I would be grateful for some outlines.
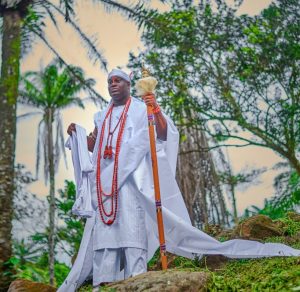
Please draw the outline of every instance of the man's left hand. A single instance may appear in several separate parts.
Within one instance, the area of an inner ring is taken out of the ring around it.
[[[156,100],[155,95],[154,93],[148,93],[142,96],[142,97],[144,101],[147,106],[153,106],[151,107],[155,108],[159,105],[158,104]]]

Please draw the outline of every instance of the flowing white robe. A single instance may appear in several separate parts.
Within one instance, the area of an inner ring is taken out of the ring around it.
[[[181,194],[175,179],[175,174],[178,146],[178,132],[170,119],[166,116],[168,124],[167,142],[157,141],[157,152],[164,225],[167,251],[190,258],[207,254],[221,254],[233,258],[253,258],[275,256],[300,256],[300,251],[283,244],[267,243],[261,243],[254,241],[236,239],[227,241],[222,243],[204,233],[191,225],[190,219]],[[128,113],[119,160],[119,179],[120,197],[128,191],[133,194],[132,198],[135,202],[138,210],[142,211],[145,217],[144,225],[146,230],[145,240],[135,240],[135,244],[142,246],[146,245],[149,260],[159,245],[156,218],[154,192],[149,144],[146,105],[133,97]],[[93,250],[108,244],[115,244],[123,247],[123,243],[132,244],[127,239],[122,243],[118,242],[119,238],[111,236],[112,241],[106,242],[105,233],[94,228],[101,229],[101,225],[97,217],[99,212],[95,212],[87,221],[77,258],[67,278],[58,291],[71,292],[81,285],[84,280],[82,276],[90,263],[85,260],[88,254]],[[104,190],[109,192],[111,185],[111,177],[113,164],[109,163],[101,173]],[[106,111],[105,109],[100,115],[96,115],[95,124],[100,130]],[[95,167],[96,164],[99,140],[98,135],[91,161]],[[95,170],[90,176],[92,187],[92,197],[95,196]],[[126,224],[117,230],[127,231],[134,225]],[[122,209],[118,215],[122,216]],[[76,154],[80,156],[84,154],[80,153]],[[133,221],[129,218],[130,224]],[[135,215],[139,214],[139,211]]]
[[[145,223],[145,212],[140,203],[138,190],[132,186],[130,177],[122,181],[120,175],[118,178],[119,183],[118,202],[118,206],[116,219],[112,225],[107,225],[103,223],[100,217],[97,199],[96,180],[95,175],[91,175],[92,186],[92,199],[93,205],[96,211],[96,220],[93,232],[93,250],[108,248],[113,248],[132,247],[136,248],[147,249],[147,243]],[[115,151],[119,127],[117,128],[112,139],[112,145],[113,155],[112,159],[101,159],[101,180],[105,193],[110,193],[113,174]],[[127,117],[125,130],[122,139],[121,150],[128,147],[135,134],[134,131],[139,130],[133,126],[141,117],[138,113],[133,117],[133,112],[129,110]],[[111,119],[111,131],[115,128],[123,112],[124,106],[118,106],[113,108]],[[109,122],[107,119],[104,135],[102,154],[106,145],[109,128]],[[102,124],[100,126],[101,118],[100,112],[95,118],[95,124],[98,129],[98,133],[100,133]],[[108,213],[111,208],[111,199],[106,199],[103,206]],[[129,164],[131,160],[135,160],[134,155],[126,156],[125,164]],[[140,123],[142,128],[146,127],[146,124]],[[98,152],[98,148],[94,150],[95,156]],[[94,163],[96,166],[96,158],[94,158]],[[131,101],[134,102],[142,103],[138,101]]]

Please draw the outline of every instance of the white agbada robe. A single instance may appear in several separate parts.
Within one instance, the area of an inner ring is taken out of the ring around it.
[[[75,262],[68,276],[58,291],[69,292],[73,291],[81,285],[85,279],[86,271],[90,269],[91,263],[87,259],[93,250],[107,246],[115,245],[117,247],[128,245],[135,247],[146,247],[149,260],[159,245],[156,218],[156,214],[149,143],[146,105],[133,97],[128,113],[119,159],[119,166],[118,177],[120,192],[120,203],[121,207],[117,215],[119,224],[112,225],[112,230],[103,232],[105,227],[99,218],[98,209],[87,220],[80,248]],[[300,251],[283,244],[269,243],[262,243],[254,241],[237,239],[227,241],[222,243],[213,238],[191,225],[190,219],[181,194],[175,179],[175,175],[179,136],[176,128],[170,119],[166,116],[168,126],[167,141],[157,141],[157,152],[165,234],[167,251],[190,258],[207,254],[220,254],[233,258],[253,258],[275,256],[300,256]],[[94,167],[94,172],[90,173],[88,178],[91,188],[87,190],[80,188],[86,197],[91,197],[95,208],[95,170],[99,141],[98,135],[93,153],[90,162]],[[101,173],[104,191],[110,191],[113,163],[107,162],[107,164]],[[71,138],[80,146],[72,148],[72,157],[86,157],[87,153],[83,139],[78,139],[75,135]],[[99,130],[102,125],[107,109],[96,115],[95,123]],[[133,214],[138,218],[144,216],[145,221],[133,222]],[[77,173],[83,171],[80,164],[74,165]],[[134,213],[126,214],[127,207],[130,211],[132,206],[136,208]],[[81,199],[83,206],[87,206],[86,202]],[[132,237],[126,236],[127,231]],[[146,233],[142,233],[145,226]],[[122,202],[122,197],[127,198]],[[77,160],[73,158],[73,162]]]
[[[147,243],[145,223],[145,212],[139,200],[139,194],[136,188],[132,187],[131,178],[124,180],[122,184],[119,181],[118,206],[116,219],[112,225],[107,225],[103,223],[100,217],[97,199],[97,195],[95,175],[92,175],[92,200],[94,208],[96,211],[96,221],[93,233],[93,249],[96,250],[107,248],[115,248],[132,247],[136,248],[147,249]],[[119,127],[118,127],[113,136],[112,141],[112,146],[113,154],[112,159],[101,159],[101,170],[103,174],[101,178],[105,193],[110,193],[113,174],[115,151]],[[123,134],[121,148],[127,147],[127,143],[131,140],[134,134],[134,129],[133,125],[137,123],[139,115],[133,116],[133,112],[129,111],[126,123],[126,127]],[[113,108],[111,119],[111,130],[114,129],[118,122],[124,109],[124,106],[118,106]],[[104,135],[102,154],[106,145],[109,128],[109,123],[107,119]],[[102,123],[100,128],[101,113],[95,115],[95,124],[98,130],[100,134]],[[104,209],[109,213],[111,206],[111,199],[104,201]],[[128,163],[132,158],[134,161],[134,156],[127,156]],[[146,127],[146,123],[140,122],[140,127]],[[96,166],[96,157],[93,162]],[[95,154],[99,151],[96,148]]]

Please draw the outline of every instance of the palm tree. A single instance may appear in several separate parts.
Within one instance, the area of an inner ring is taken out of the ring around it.
[[[11,232],[12,228],[13,206],[15,146],[16,134],[16,110],[19,81],[19,66],[22,53],[28,52],[32,43],[32,39],[35,37],[43,41],[57,58],[66,65],[71,74],[81,82],[83,82],[73,69],[72,67],[68,66],[52,44],[46,37],[43,32],[44,22],[44,17],[50,17],[54,25],[58,28],[56,17],[59,14],[65,16],[65,21],[74,28],[74,31],[80,35],[82,41],[88,49],[88,53],[95,61],[99,62],[102,68],[106,69],[106,62],[94,43],[82,31],[73,21],[75,14],[73,8],[75,0],[59,0],[59,7],[47,0],[0,0],[0,33],[2,37],[2,53],[0,89],[0,115],[2,120],[0,124],[0,135],[1,139],[0,144],[1,149],[0,154],[0,211],[1,215],[0,224],[0,286],[6,291],[10,280],[9,273],[3,273],[9,267],[4,265],[10,258],[12,253]],[[143,5],[138,2],[136,5],[126,6],[114,1],[106,0],[92,0],[101,3],[108,8],[121,12],[125,16],[137,22],[140,28],[144,22],[144,25],[151,25],[150,17],[154,15],[154,11],[144,9]],[[104,101],[100,95],[91,88],[89,88],[92,96],[96,97],[100,100]]]
[[[0,284],[0,291],[6,291],[10,278],[9,274],[5,273],[8,269],[7,263],[12,253],[11,234],[13,211],[14,173],[15,141],[16,133],[16,109],[17,89],[19,74],[20,42],[21,34],[20,30],[21,24],[21,16],[13,11],[10,11],[2,16],[2,56],[0,90],[0,113],[2,120],[0,124],[0,145],[1,149],[0,162],[0,210],[1,214],[0,225],[0,273],[1,277]]]
[[[54,254],[55,244],[54,240],[55,236],[55,172],[57,169],[61,154],[65,155],[64,148],[64,138],[62,126],[61,111],[67,107],[74,106],[84,107],[81,98],[77,96],[81,91],[86,89],[94,84],[94,80],[90,79],[85,80],[83,72],[79,67],[72,67],[72,71],[79,77],[81,81],[74,77],[66,67],[62,68],[61,64],[56,60],[40,72],[27,72],[22,79],[20,91],[20,101],[37,109],[38,111],[31,114],[41,113],[42,117],[38,127],[37,155],[36,166],[36,171],[38,172],[42,156],[44,160],[44,172],[45,180],[50,182],[49,199],[49,236],[48,240],[49,248],[49,262],[50,284],[54,285]],[[84,83],[80,82],[84,79]]]

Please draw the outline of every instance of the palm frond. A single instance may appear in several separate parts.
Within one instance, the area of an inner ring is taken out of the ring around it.
[[[65,12],[64,11],[65,20],[66,22],[70,21],[70,17],[75,14],[73,8],[73,2],[75,1],[71,0],[60,0],[60,6],[63,8]]]
[[[29,113],[22,114],[18,116],[17,117],[17,122],[23,121],[23,120],[37,115],[41,115],[43,113],[41,112],[31,112]]]
[[[59,26],[57,25],[57,21],[54,14],[53,13],[51,9],[51,6],[48,1],[43,0],[39,0],[41,1],[38,1],[38,4],[44,8],[51,20],[54,25],[57,29],[59,32]]]
[[[24,78],[22,84],[24,84],[24,89],[19,91],[21,92],[20,93],[21,101],[28,102],[26,103],[31,104],[37,107],[39,107],[43,105],[43,100],[44,102],[43,96],[44,96],[40,89],[37,87],[36,82]]]
[[[131,5],[127,6],[115,1],[107,0],[94,0],[94,2],[99,2],[103,5],[107,12],[110,12],[114,11],[118,12],[125,17],[134,21],[137,23],[139,30],[142,26],[151,27],[154,25],[151,21],[154,15],[156,16],[157,14],[157,10],[153,9],[146,9],[144,5],[143,1],[138,1],[135,5]]]
[[[63,129],[63,124],[64,123],[60,122],[60,127],[57,129],[58,133],[58,137],[60,145],[60,148],[62,152],[62,156],[63,156],[66,168],[68,168],[67,160],[66,155],[65,145],[65,141]]]
[[[290,164],[287,162],[278,162],[280,163],[276,163],[273,167],[272,169],[276,170],[284,168],[289,168]]]
[[[62,118],[60,112],[58,111],[55,117],[56,125],[55,130],[56,128],[56,134],[54,152],[54,159],[55,171],[57,171],[59,166],[59,162],[62,155],[63,156],[66,167],[67,167],[67,164],[65,146],[64,140],[63,125]]]
[[[87,84],[90,85],[95,82],[91,79],[85,79],[84,72],[80,67],[67,66],[57,60],[53,60],[42,72],[27,72],[21,79],[20,87],[22,87],[21,96],[21,101],[42,110],[43,117],[38,126],[36,173],[37,177],[43,156],[44,176],[46,184],[49,177],[49,147],[48,143],[51,135],[56,136],[53,143],[54,167],[54,172],[58,171],[58,166],[62,153],[66,164],[66,155],[64,147],[64,138],[62,122],[60,111],[69,106],[75,105],[84,108],[84,104],[80,97],[76,96],[82,90],[86,88]],[[48,132],[51,130],[48,126],[48,118],[51,118],[51,123],[55,122],[53,129],[53,133]],[[75,73],[78,78],[73,78]],[[23,116],[29,116],[28,113]]]
[[[96,48],[95,42],[91,41],[91,38],[86,35],[76,23],[76,22],[69,18],[68,22],[75,30],[78,34],[82,41],[85,45],[88,50],[88,55],[90,59],[94,61],[95,64],[98,60],[100,62],[101,66],[101,68],[105,70],[107,73],[107,61],[103,55],[103,53]],[[57,12],[62,16],[64,16],[64,12],[58,7],[54,4],[46,0],[45,2],[50,6]]]
[[[83,109],[85,108],[83,103],[80,97],[74,97],[70,98],[61,98],[56,104],[57,108],[62,109],[64,109],[72,107],[77,106]]]
[[[48,183],[49,175],[49,154],[48,147],[49,135],[48,128],[45,124],[44,130],[44,134],[41,136],[42,140],[43,149],[44,163],[44,175],[46,185]],[[45,123],[45,117],[44,119],[44,125]]]
[[[40,38],[55,55],[61,63],[63,63],[73,76],[76,79],[80,82],[91,95],[91,97],[96,104],[100,104],[100,106],[103,106],[108,103],[107,102],[103,96],[102,96],[98,93],[91,87],[90,83],[86,83],[84,79],[83,81],[82,78],[76,74],[71,66],[67,64],[64,60],[58,53],[50,44],[47,40],[43,35],[38,34],[37,36]]]
[[[55,118],[56,122],[56,128],[55,126],[56,134],[54,149],[54,164],[55,172],[57,172],[58,171],[59,163],[61,155],[61,150],[60,145],[61,147],[60,140],[60,135],[61,133],[60,128],[62,127],[62,123],[61,118],[59,114],[60,113],[57,113]]]
[[[38,108],[43,109],[47,104],[45,97],[45,96],[39,86],[41,86],[39,81],[40,77],[38,72],[27,72],[21,80],[21,87],[19,91],[19,103],[24,104],[30,105]],[[32,78],[26,78],[30,75],[29,74],[34,77]]]
[[[44,145],[40,145],[42,144],[42,130],[44,121],[43,119],[39,122],[38,127],[37,139],[36,152],[36,166],[35,164],[36,179],[38,179],[38,176],[40,164],[41,153],[42,147]]]
[[[32,47],[35,43],[35,34],[38,33],[43,34],[43,28],[45,27],[45,23],[44,21],[45,17],[45,13],[36,9],[34,9],[35,6],[28,8],[28,10],[24,19],[21,32],[22,54],[22,56],[27,55],[32,48]]]

